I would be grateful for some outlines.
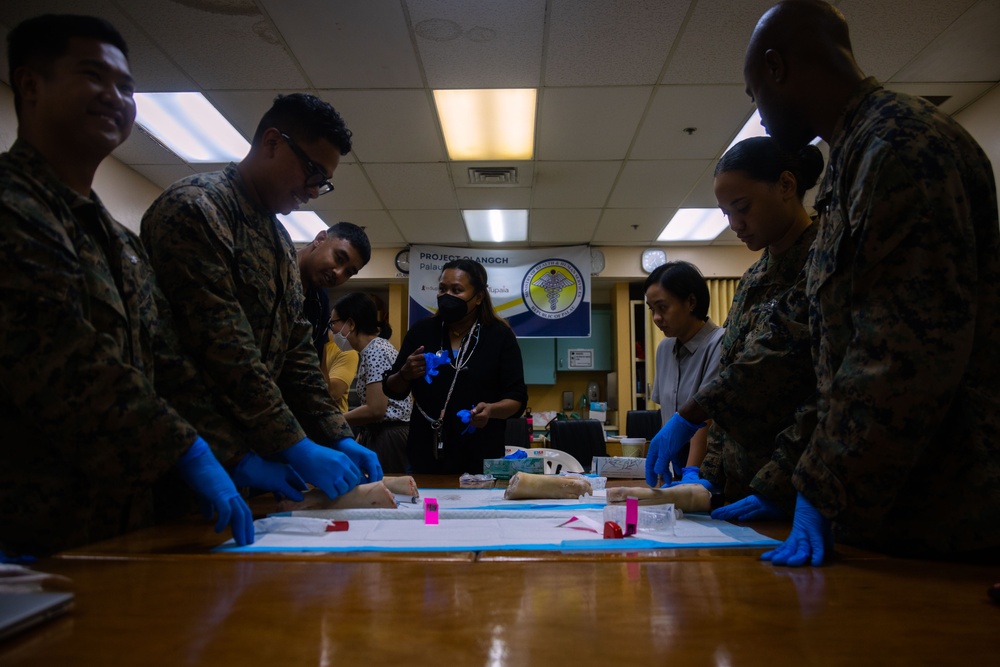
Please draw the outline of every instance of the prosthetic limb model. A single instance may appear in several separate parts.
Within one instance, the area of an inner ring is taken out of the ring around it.
[[[282,512],[326,509],[397,508],[397,503],[392,491],[387,487],[386,480],[359,485],[350,491],[334,499],[330,499],[327,495],[318,489],[313,489],[304,493],[305,499],[300,502],[285,500],[279,501],[277,510]]]
[[[593,494],[590,482],[581,478],[546,475],[517,472],[511,477],[504,495],[504,499],[574,499],[584,495]]]
[[[624,503],[628,497],[638,498],[639,505],[648,505],[673,503],[675,507],[685,512],[692,512],[705,513],[710,512],[718,503],[711,492],[703,486],[698,484],[686,484],[663,488],[637,487],[619,487],[607,488],[606,495],[608,504],[615,504]]]
[[[419,491],[416,482],[412,476],[401,476],[399,477],[384,477],[382,481],[389,490],[394,495],[406,497],[415,499],[419,497]]]

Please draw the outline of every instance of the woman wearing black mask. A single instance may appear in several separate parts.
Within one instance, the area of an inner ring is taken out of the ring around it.
[[[402,398],[412,391],[415,402],[410,424],[407,454],[412,472],[438,474],[481,473],[484,458],[498,458],[504,455],[505,419],[522,414],[527,398],[521,355],[515,336],[506,321],[495,314],[487,287],[487,273],[482,265],[468,258],[445,263],[439,281],[438,310],[435,315],[416,322],[407,332],[395,363],[382,380],[384,393],[390,398]],[[451,362],[437,366],[438,373],[426,380],[427,365],[424,353],[443,355],[446,349]],[[462,409],[470,412],[470,423],[464,423],[458,414]]]

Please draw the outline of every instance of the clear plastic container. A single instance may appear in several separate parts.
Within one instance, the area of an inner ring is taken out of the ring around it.
[[[654,531],[671,535],[675,534],[675,526],[677,518],[673,504],[664,504],[660,505],[638,506],[638,524],[637,528],[639,532]],[[626,504],[610,504],[605,506],[603,514],[603,521],[615,521],[624,531],[626,523]]]

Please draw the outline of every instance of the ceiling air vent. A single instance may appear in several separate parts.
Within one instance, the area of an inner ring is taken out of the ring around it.
[[[475,186],[508,186],[517,185],[517,167],[468,167],[469,184]]]

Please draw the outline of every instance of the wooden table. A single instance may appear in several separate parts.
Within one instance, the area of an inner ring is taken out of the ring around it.
[[[634,553],[493,552],[388,554],[211,554],[206,551],[223,540],[198,521],[142,531],[45,560],[35,568],[71,577],[78,600],[73,613],[0,645],[0,665],[431,665],[544,665],[681,664],[685,665],[888,664],[995,663],[1000,652],[1000,607],[987,601],[985,589],[1000,577],[998,568],[902,560],[839,546],[836,561],[821,568],[777,568],[758,560],[761,549],[673,549]],[[787,533],[788,525],[754,526],[775,538]],[[447,485],[421,479],[424,488]]]

